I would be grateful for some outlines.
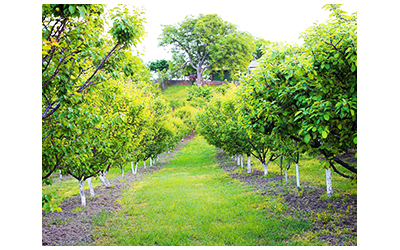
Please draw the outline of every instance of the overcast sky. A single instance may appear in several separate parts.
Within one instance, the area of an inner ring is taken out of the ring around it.
[[[158,38],[162,32],[161,24],[176,24],[184,20],[187,15],[212,14],[217,14],[224,20],[237,25],[239,30],[248,32],[254,36],[266,39],[272,41],[283,41],[301,43],[299,39],[300,33],[317,21],[324,22],[329,16],[329,12],[322,9],[325,3],[318,1],[264,1],[256,0],[250,1],[238,0],[225,1],[209,0],[193,1],[171,0],[167,1],[153,0],[138,0],[129,2],[137,7],[144,7],[147,21],[145,25],[148,35],[138,47],[139,51],[144,51],[145,56],[141,56],[144,62],[153,61],[160,59],[171,59],[171,56],[166,49],[158,46]],[[346,1],[341,8],[349,13],[357,11],[357,1]]]

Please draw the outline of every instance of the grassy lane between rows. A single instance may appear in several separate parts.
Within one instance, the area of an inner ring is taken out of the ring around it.
[[[207,144],[203,137],[197,136],[191,141],[175,156],[177,157],[162,169],[148,176],[143,180],[134,182],[129,190],[128,188],[119,201],[122,205],[122,209],[115,213],[102,212],[94,219],[93,236],[96,240],[93,245],[207,245],[294,245],[299,244],[295,239],[311,226],[307,220],[295,215],[284,215],[284,204],[280,198],[264,197],[252,191],[251,187],[245,186],[235,179],[231,179],[224,171],[219,168],[216,159],[216,148]]]

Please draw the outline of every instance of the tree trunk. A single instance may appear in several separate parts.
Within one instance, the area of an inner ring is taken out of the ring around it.
[[[332,184],[331,169],[326,168],[325,171],[326,169],[326,176],[327,192],[327,197],[331,197],[333,193]]]
[[[251,173],[251,157],[249,153],[247,156],[247,173]]]
[[[268,166],[270,162],[270,159],[267,164],[263,163],[262,163],[264,170],[264,176],[267,176],[268,172]]]
[[[201,68],[199,68],[201,69],[197,68],[197,74],[196,83],[197,87],[200,87],[202,84],[202,79],[203,81],[202,76]]]
[[[61,168],[59,171],[59,179],[62,180]]]
[[[284,172],[285,174],[285,184],[287,184],[288,170],[287,168]]]
[[[135,174],[133,163],[133,161],[131,161],[131,166],[132,174]]]
[[[151,156],[149,159],[150,163],[150,167],[152,167],[153,164]]]
[[[240,163],[242,170],[243,168],[243,154],[240,154]]]
[[[144,169],[146,170],[147,169],[146,166],[146,161],[144,159]]]
[[[82,207],[86,207],[86,200],[83,188],[84,186],[84,182],[85,182],[84,180],[80,180],[79,183],[79,192],[81,200],[81,205]]]
[[[239,167],[240,163],[240,156],[241,155],[237,154],[237,164]]]
[[[93,185],[92,186],[91,178],[88,178],[87,181],[88,181],[88,185],[90,190],[91,197],[94,198],[95,196]]]
[[[103,183],[106,188],[110,188],[111,186],[111,185],[107,178],[106,179],[107,171],[101,171],[99,177],[100,181]]]
[[[299,173],[299,166],[297,161],[296,163],[296,175],[297,187],[300,188],[300,184]]]
[[[284,173],[285,171],[285,184],[287,184],[288,171],[290,168],[291,162],[289,159],[288,165],[285,169]]]
[[[159,153],[157,156],[157,162],[161,161],[160,160],[159,157]]]

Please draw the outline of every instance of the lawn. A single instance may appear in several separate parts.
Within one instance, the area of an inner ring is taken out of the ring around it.
[[[307,220],[295,215],[285,216],[285,205],[279,197],[273,198],[266,198],[252,191],[252,187],[241,184],[238,180],[232,179],[222,170],[217,165],[215,147],[208,145],[202,137],[196,136],[194,140],[190,141],[176,156],[174,160],[167,164],[163,169],[148,176],[143,180],[134,182],[119,201],[122,205],[122,209],[115,214],[103,212],[94,219],[93,235],[96,240],[93,245],[207,245],[295,245],[296,241],[287,240],[305,231],[310,225]]]

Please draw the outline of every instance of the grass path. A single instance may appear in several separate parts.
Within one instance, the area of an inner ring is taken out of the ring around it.
[[[213,146],[208,145],[202,137],[197,136],[176,155],[175,159],[168,164],[162,169],[148,176],[143,180],[134,182],[131,188],[126,190],[120,201],[122,208],[117,214],[102,212],[94,220],[93,235],[96,239],[94,245],[217,245],[294,245],[296,241],[292,241],[296,235],[300,234],[310,226],[307,222],[294,216],[286,216],[280,212],[282,204],[276,199],[267,199],[253,192],[249,186],[242,185],[239,181],[229,178],[225,172],[219,168],[215,158],[216,150]]]

